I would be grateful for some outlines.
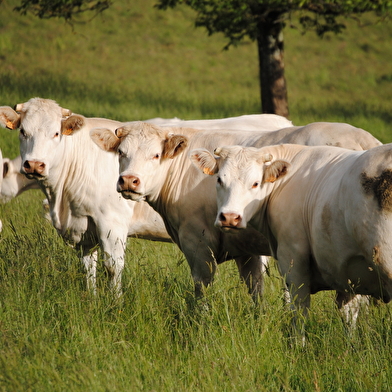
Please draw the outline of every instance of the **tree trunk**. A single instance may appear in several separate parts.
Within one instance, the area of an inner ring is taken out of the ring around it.
[[[259,66],[260,84],[262,108],[262,113],[266,113],[277,114],[285,117],[289,116],[286,81],[284,76],[283,45],[283,27],[282,23],[278,21],[281,15],[275,13],[271,13],[258,23],[257,40],[259,59]]]

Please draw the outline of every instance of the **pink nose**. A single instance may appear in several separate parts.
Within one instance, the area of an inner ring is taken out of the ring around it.
[[[231,213],[221,213],[219,216],[219,221],[221,222],[222,226],[229,227],[236,227],[241,223],[242,219],[240,215],[239,214]]]
[[[120,191],[132,191],[136,192],[140,184],[140,180],[138,177],[131,175],[125,176],[120,176],[118,182],[118,187]]]
[[[29,174],[42,175],[45,169],[45,163],[37,161],[25,161],[23,165],[23,168],[26,174]]]

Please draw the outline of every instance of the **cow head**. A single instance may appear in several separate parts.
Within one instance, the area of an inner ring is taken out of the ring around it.
[[[205,149],[193,150],[190,154],[190,158],[194,165],[207,175],[217,175],[217,181],[216,185],[218,210],[215,225],[225,231],[235,232],[239,229],[244,229],[260,208],[259,204],[268,194],[267,184],[272,183],[283,177],[287,172],[290,163],[280,160],[275,160],[268,148],[257,149],[251,147],[231,146],[217,148],[214,152],[215,156]]]
[[[96,144],[104,150],[110,152],[117,153],[119,157],[120,173],[119,179],[117,185],[117,191],[121,193],[124,198],[131,199],[137,201],[145,199],[150,200],[154,199],[161,190],[168,173],[167,169],[173,159],[182,153],[187,145],[188,139],[183,135],[171,133],[169,128],[161,128],[148,123],[138,122],[131,122],[117,129],[114,133],[106,129],[95,129],[90,132],[90,135]]]
[[[8,158],[2,158],[3,166],[3,180],[1,185],[0,202],[8,202],[13,198],[30,189],[38,189],[39,187],[37,180],[27,178],[22,174],[20,173],[21,161],[21,157],[19,156],[11,160]]]
[[[32,98],[28,102],[16,105],[14,110],[9,107],[4,107],[0,108],[0,124],[4,127],[11,129],[19,128],[20,149],[22,160],[21,172],[30,178],[43,179],[48,175],[50,164],[56,155],[56,151],[61,139],[61,120],[72,113],[69,110],[61,108],[57,103],[51,100],[39,98]]]

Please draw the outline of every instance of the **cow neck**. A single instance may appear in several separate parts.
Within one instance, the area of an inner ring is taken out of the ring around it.
[[[58,215],[65,217],[61,221],[65,220],[68,213],[72,206],[79,208],[85,203],[86,196],[91,192],[91,187],[96,188],[97,179],[94,179],[94,170],[98,162],[98,149],[89,138],[88,130],[81,130],[71,136],[63,136],[56,155],[56,159],[57,165],[53,165],[50,169],[47,184],[51,190],[51,194],[55,196],[54,207]]]

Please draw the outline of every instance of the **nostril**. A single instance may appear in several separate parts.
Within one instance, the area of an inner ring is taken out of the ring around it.
[[[139,178],[134,178],[132,182],[132,183],[134,186],[138,186],[140,183],[140,182]]]
[[[25,161],[23,165],[24,168],[29,169],[30,167],[30,165],[28,161]]]
[[[119,177],[119,178],[118,182],[120,186],[123,186],[124,185],[124,181],[123,177]]]
[[[234,213],[220,213],[219,218],[222,225],[226,226],[237,227],[241,223],[242,219],[241,215]]]

